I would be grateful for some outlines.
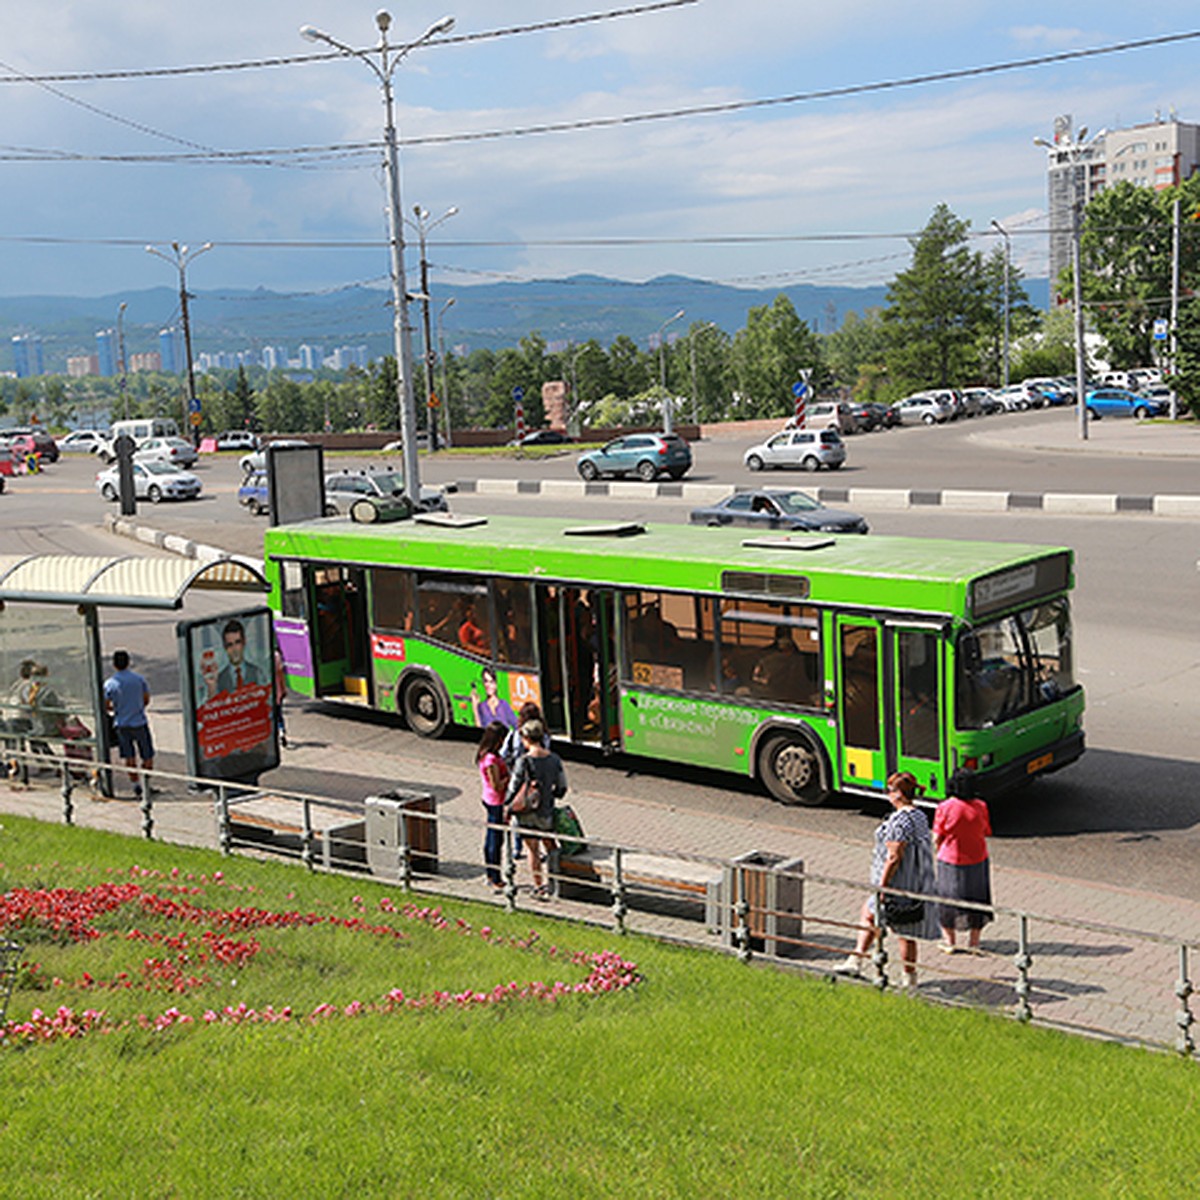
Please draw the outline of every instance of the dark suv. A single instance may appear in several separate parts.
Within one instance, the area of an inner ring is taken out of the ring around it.
[[[0,436],[11,438],[21,436],[33,438],[34,448],[42,460],[51,463],[56,463],[59,458],[59,450],[56,440],[43,428],[39,426],[26,426],[0,431]]]

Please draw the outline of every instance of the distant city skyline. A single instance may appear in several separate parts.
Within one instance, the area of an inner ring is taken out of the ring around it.
[[[883,283],[906,265],[913,236],[940,202],[971,223],[980,248],[1000,244],[992,220],[1012,231],[1014,260],[1032,277],[1047,272],[1045,157],[1031,144],[1064,112],[1094,129],[1133,126],[1174,110],[1184,122],[1200,118],[1195,40],[1182,40],[1055,62],[1050,56],[1191,32],[1195,6],[1166,0],[1147,10],[1114,4],[908,5],[859,0],[821,10],[780,0],[682,3],[656,11],[565,26],[592,8],[575,0],[510,0],[501,14],[482,0],[463,0],[447,43],[414,51],[395,74],[405,210],[458,211],[429,235],[432,287],[591,273],[635,281],[670,273],[753,287],[824,281],[854,286]],[[200,9],[62,0],[53,21],[70,36],[48,37],[47,16],[37,6],[8,5],[0,107],[10,145],[0,150],[0,294],[101,295],[173,282],[167,265],[144,253],[146,243],[215,244],[188,272],[192,289],[259,287],[310,294],[385,280],[388,268],[380,160],[382,113],[377,80],[361,61],[317,61],[296,27],[309,22],[358,48],[375,40],[373,8],[331,0],[261,0],[253,6],[214,0]],[[445,9],[394,5],[393,39],[413,40]],[[277,65],[163,74],[164,69],[254,62]],[[315,147],[302,162],[272,152]],[[529,31],[487,38],[500,26]]]

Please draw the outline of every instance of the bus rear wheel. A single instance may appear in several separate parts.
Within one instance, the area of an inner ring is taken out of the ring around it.
[[[796,734],[783,733],[769,736],[765,741],[759,754],[759,773],[772,797],[782,803],[790,805],[817,806],[824,802],[828,794],[821,781],[820,759],[817,752],[806,738]]]
[[[403,712],[410,728],[420,736],[430,738],[439,737],[448,724],[448,713],[440,693],[431,681],[419,676],[406,686],[403,695]]]

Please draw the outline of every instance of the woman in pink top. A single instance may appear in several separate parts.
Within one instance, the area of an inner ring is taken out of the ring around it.
[[[508,732],[508,727],[500,721],[493,721],[485,727],[476,755],[482,782],[482,796],[487,822],[484,846],[484,853],[487,881],[492,890],[498,892],[503,890],[500,867],[503,844],[503,809],[510,771],[500,754],[500,749]]]
[[[991,904],[990,869],[986,839],[992,832],[986,803],[977,797],[974,771],[959,769],[953,773],[949,782],[950,796],[937,807],[933,824],[933,838],[937,853],[937,882],[939,895],[948,900],[961,900],[983,905]],[[959,929],[967,929],[969,950],[978,950],[982,927],[993,919],[993,914],[982,908],[968,908],[948,903],[939,905],[939,923],[943,932],[942,951],[953,954],[957,951],[956,935]]]

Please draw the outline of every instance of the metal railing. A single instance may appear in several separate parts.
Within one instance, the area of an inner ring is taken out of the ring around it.
[[[866,882],[811,870],[805,862],[758,849],[726,858],[587,838],[583,853],[552,852],[543,868],[551,890],[550,902],[534,896],[516,849],[512,826],[492,826],[503,833],[502,891],[483,888],[485,820],[438,811],[432,794],[411,791],[347,802],[309,794],[205,780],[163,771],[144,772],[145,793],[132,804],[110,799],[125,767],[9,750],[8,759],[17,761],[16,786],[59,792],[61,819],[68,824],[86,823],[173,843],[220,848],[220,852],[291,857],[309,869],[364,873],[408,889],[569,918],[622,933],[633,932],[734,954],[745,963],[761,959],[833,978],[835,966],[855,949],[863,898],[880,891]],[[1000,904],[982,906],[955,899],[955,908],[985,908],[992,918],[981,949],[946,955],[922,941],[918,994],[934,1002],[987,1009],[1016,1019],[1194,1055],[1191,964],[1200,944],[1185,937],[1039,913]],[[892,932],[881,919],[865,982],[883,992],[893,987]],[[96,803],[81,807],[77,794],[82,787]],[[915,896],[936,905],[938,896]]]

